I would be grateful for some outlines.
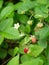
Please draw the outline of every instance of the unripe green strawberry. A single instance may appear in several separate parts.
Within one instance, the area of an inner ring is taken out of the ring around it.
[[[29,20],[28,19],[27,24],[32,25],[33,21],[34,20]]]

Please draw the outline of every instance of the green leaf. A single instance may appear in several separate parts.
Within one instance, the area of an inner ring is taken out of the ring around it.
[[[30,1],[31,0],[20,0],[24,2]]]
[[[31,56],[36,57],[38,56],[43,52],[44,48],[38,45],[30,45],[29,47],[31,51],[30,54]]]
[[[48,45],[45,51],[46,58],[46,62],[45,65],[49,65],[49,45]]]
[[[7,51],[4,49],[0,48],[0,58],[3,59],[7,56]]]
[[[26,24],[26,27],[25,25],[21,25],[19,29],[21,31],[25,33],[30,33],[31,32],[31,28],[30,25]]]
[[[45,48],[47,47],[47,43],[46,39],[42,39],[38,41],[38,45],[43,46],[41,47]]]
[[[31,40],[29,36],[25,36],[27,37],[23,37],[25,38],[20,41],[20,45],[25,45],[26,44]]]
[[[10,60],[7,64],[8,65],[19,65],[19,55],[16,56]]]
[[[29,54],[24,54],[23,56],[22,54],[21,61],[23,63],[27,61],[32,61],[32,59],[35,59],[33,57],[28,55]]]
[[[13,22],[13,18],[8,18],[10,19],[7,19],[3,21],[0,22],[0,31],[3,31],[8,28],[12,26]]]
[[[31,28],[30,25],[26,24],[25,29],[25,31],[26,33],[30,33],[31,32]]]
[[[9,16],[14,10],[14,5],[9,5],[4,8],[3,9],[1,12],[1,19],[5,19],[5,18],[9,17]]]
[[[0,35],[0,45],[1,45],[4,39],[4,37]]]
[[[4,42],[1,44],[1,47],[7,49],[8,47],[8,43]]]
[[[3,2],[3,0],[0,0],[0,8],[2,8]]]
[[[43,4],[47,4],[48,2],[48,0],[36,0],[38,3]]]
[[[29,18],[25,15],[19,15],[19,17],[20,23],[25,24],[27,23],[28,19]]]
[[[24,48],[28,47],[25,45],[22,46],[20,46],[19,49],[19,53],[22,54],[26,54],[24,52]]]
[[[38,5],[40,6],[35,7],[35,18],[44,18],[48,17],[48,8],[47,7],[43,5]]]
[[[46,19],[45,17],[45,21],[49,23],[49,15]]]
[[[18,47],[13,48],[15,49],[9,49],[8,52],[11,56],[15,56],[18,52]]]
[[[49,27],[44,27],[40,32],[40,39],[44,39],[45,38],[49,35]],[[44,33],[44,34],[43,35],[43,33]]]
[[[19,65],[43,65],[43,60],[40,59],[40,58],[36,58],[38,59],[35,59],[25,62],[22,64]]]
[[[20,34],[18,30],[13,27],[11,27],[5,30],[1,33],[6,39],[13,39],[14,40],[15,39],[16,40],[20,38]]]
[[[47,38],[48,35],[49,37],[49,27],[45,27],[47,26],[44,27],[37,32],[35,34],[39,35],[39,39],[43,39]]]
[[[25,26],[24,25],[20,25],[19,30],[23,32],[25,32]]]
[[[15,20],[20,21],[21,24],[26,24],[28,20],[28,16],[19,14],[15,14],[14,20],[17,21]]]
[[[22,3],[23,2],[18,2],[20,3],[15,4],[15,10],[17,10],[21,7]]]
[[[27,1],[25,2],[20,2],[15,5],[15,9],[17,10],[19,14],[23,14],[30,9],[31,9],[37,5],[36,3],[35,5],[35,1]],[[33,5],[32,6],[32,4],[33,4]],[[30,6],[31,6],[31,7],[30,8]]]

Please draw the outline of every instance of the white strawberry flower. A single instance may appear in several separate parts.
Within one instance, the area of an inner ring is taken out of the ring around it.
[[[41,28],[42,26],[43,28],[43,23],[41,22],[40,21],[37,25],[37,27]]]
[[[15,24],[14,23],[14,28],[17,29],[20,27],[19,23]]]

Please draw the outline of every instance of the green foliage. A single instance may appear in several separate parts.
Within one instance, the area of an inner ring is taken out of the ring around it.
[[[35,6],[36,6],[35,2],[33,2],[29,0],[27,2],[26,0],[23,2],[19,2],[19,3],[15,5],[15,8],[18,12],[18,14],[23,14],[27,11]],[[31,8],[30,6],[31,4]],[[32,6],[32,4],[33,4],[33,5]],[[18,6],[20,7],[17,7]]]
[[[35,59],[31,56],[26,54],[21,57],[21,62],[24,63],[24,62],[29,61],[33,59]]]
[[[47,4],[48,2],[48,0],[37,0],[38,3],[43,4]]]
[[[35,18],[44,18],[48,17],[48,8],[43,5],[37,5],[39,6],[35,7]]]
[[[10,60],[7,64],[8,65],[19,65],[19,56],[16,56]]]
[[[19,39],[20,38],[20,34],[18,30],[13,28],[12,26],[11,28],[9,28],[3,31],[3,33],[2,33],[5,38],[10,39]]]
[[[40,58],[36,58],[38,59],[35,59],[25,62],[22,64],[19,65],[40,65],[38,64],[43,65],[43,60],[40,59]]]
[[[7,50],[0,48],[0,59],[4,59],[7,55]]]
[[[49,37],[49,27],[44,27],[41,29],[36,33],[35,34],[39,35],[40,39],[43,39],[47,37],[48,35]],[[43,35],[43,33],[44,33],[44,34]]]
[[[3,2],[3,0],[0,0],[0,8],[2,8]]]
[[[14,10],[14,5],[7,5],[1,12],[0,17],[1,15],[1,19],[6,19],[8,16],[9,18],[9,16]]]
[[[38,45],[30,45],[30,47],[29,47],[31,51],[30,53],[32,53],[30,55],[34,57],[36,57],[40,55],[40,53],[43,53],[41,52],[45,49],[44,48]]]
[[[20,1],[16,0],[0,0],[0,60],[2,61],[1,64],[1,65],[5,64],[3,65],[49,65],[49,0],[18,0]],[[26,54],[25,52],[26,50],[27,52]],[[13,58],[10,60],[8,59]],[[24,50],[25,48],[25,51]]]
[[[4,38],[5,37],[0,36],[0,46],[2,42],[3,42]]]
[[[11,56],[15,56],[18,52],[19,48],[18,50],[18,47],[13,48],[15,49],[9,49],[8,52]]]
[[[10,19],[7,19],[3,21],[0,22],[0,31],[3,31],[8,28],[12,26],[13,22],[13,18],[8,18]],[[6,24],[6,25],[5,26],[5,24]]]

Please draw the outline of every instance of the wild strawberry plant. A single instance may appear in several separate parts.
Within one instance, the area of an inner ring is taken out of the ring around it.
[[[0,0],[0,65],[49,65],[49,0]]]

